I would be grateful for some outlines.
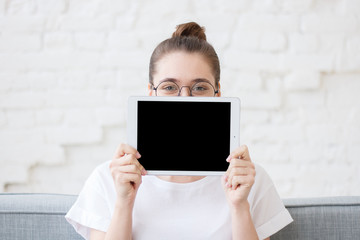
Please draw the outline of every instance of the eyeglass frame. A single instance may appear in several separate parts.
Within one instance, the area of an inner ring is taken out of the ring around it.
[[[199,83],[203,83],[201,82],[207,83],[213,88],[214,92],[213,98],[217,93],[218,95],[219,91],[220,90],[215,90],[215,88],[210,82],[203,80],[198,81],[192,85],[190,86],[183,86],[179,87],[179,86],[175,81],[171,80],[163,80],[165,81],[161,81],[157,86],[158,87],[154,87],[154,85],[155,84],[151,83],[152,89],[153,90],[155,91],[155,95],[158,96],[157,94],[157,90],[160,85],[165,82],[169,82],[174,83],[177,87],[178,85],[179,90],[177,96],[180,96],[181,92],[184,87],[188,87],[190,92],[190,96],[194,96],[192,94],[192,90],[193,86],[194,86]]]

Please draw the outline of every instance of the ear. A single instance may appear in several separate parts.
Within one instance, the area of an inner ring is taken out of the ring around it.
[[[219,81],[218,84],[218,93],[216,95],[217,97],[221,97],[221,86]]]
[[[148,85],[148,95],[151,96],[152,96],[153,93],[152,86],[149,82]]]

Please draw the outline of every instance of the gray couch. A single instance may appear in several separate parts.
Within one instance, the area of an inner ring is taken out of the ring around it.
[[[5,240],[17,240],[36,239],[47,240],[82,239],[64,219],[65,214],[76,199],[75,195],[43,194],[0,194],[0,239]],[[284,199],[284,202],[295,221],[270,238],[273,240],[310,239],[331,239],[348,240],[360,239],[360,196],[358,197],[339,197],[296,199]]]

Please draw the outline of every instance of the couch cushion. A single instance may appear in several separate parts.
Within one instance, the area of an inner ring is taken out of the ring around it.
[[[295,221],[270,238],[272,240],[287,240],[291,239],[312,240],[320,239],[335,240],[360,239],[360,197],[352,197],[349,196],[345,197],[308,198],[288,199],[284,199],[284,203]]]
[[[62,240],[67,239],[82,239],[81,236],[76,233],[71,225],[67,223],[64,216],[76,199],[76,196],[71,195],[51,194],[0,194],[0,239],[13,240],[42,239]]]
[[[77,196],[73,195],[49,194],[0,194],[0,238],[6,240],[49,239],[53,240],[74,239],[82,239],[67,222],[64,217],[66,213],[75,201]],[[270,238],[273,240],[309,240],[324,239],[335,240],[360,239],[360,196],[358,197],[339,197],[317,198],[284,199],[284,203],[295,221]]]

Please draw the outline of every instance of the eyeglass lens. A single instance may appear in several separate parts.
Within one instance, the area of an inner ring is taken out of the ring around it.
[[[181,90],[183,90],[174,82],[170,81],[166,81],[161,83],[160,83],[156,89],[157,93],[157,96],[175,96],[179,95]],[[193,85],[190,90],[192,96],[214,96],[215,94],[215,90],[213,86],[209,83],[204,81],[205,82],[199,82]],[[181,87],[184,88],[185,86]]]

